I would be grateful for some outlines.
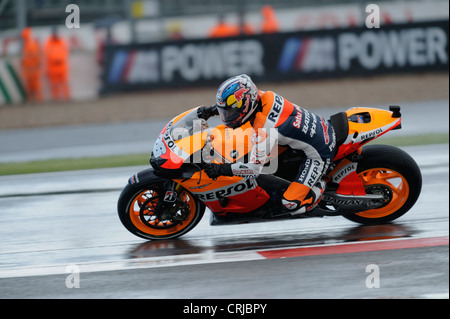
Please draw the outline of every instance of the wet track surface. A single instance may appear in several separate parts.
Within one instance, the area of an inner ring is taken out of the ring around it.
[[[449,171],[448,144],[403,148],[417,160],[423,175],[423,189],[418,202],[407,214],[391,224],[376,226],[360,226],[341,217],[303,219],[227,226],[210,226],[208,212],[196,228],[179,239],[150,242],[134,237],[121,225],[116,212],[116,203],[122,186],[140,167],[4,177],[0,177],[0,202],[2,243],[0,253],[0,298],[337,298],[405,298],[448,297]],[[341,252],[340,248],[347,244],[358,245],[415,240],[427,239],[435,238],[440,244],[412,245],[406,249],[377,249],[370,251]],[[316,255],[264,258],[261,252],[313,247],[335,247],[337,252]],[[366,270],[367,265],[377,265],[380,273],[380,288],[368,289],[365,283],[369,274]],[[73,269],[79,269],[80,288],[68,289],[65,282]]]

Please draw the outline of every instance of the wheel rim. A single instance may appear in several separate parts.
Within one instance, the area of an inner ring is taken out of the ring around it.
[[[378,194],[383,195],[385,201],[382,207],[365,211],[357,214],[359,216],[366,218],[380,218],[391,215],[401,208],[408,198],[409,192],[409,184],[403,175],[390,169],[384,168],[375,168],[366,170],[358,174],[362,180],[367,193]]]
[[[179,232],[186,228],[192,221],[194,219],[197,208],[195,201],[188,192],[182,191],[179,196],[182,202],[186,203],[189,208],[189,212],[185,220],[175,220],[171,219],[159,220],[155,213],[156,206],[159,200],[159,195],[156,190],[144,190],[135,197],[131,203],[129,209],[129,213],[130,219],[134,226],[141,231],[149,235],[158,237],[171,235]]]

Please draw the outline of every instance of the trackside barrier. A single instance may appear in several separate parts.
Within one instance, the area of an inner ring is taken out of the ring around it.
[[[16,70],[13,66],[8,60],[4,59],[0,59],[0,105],[7,104],[11,104],[24,102],[26,99],[26,93],[22,82]]]

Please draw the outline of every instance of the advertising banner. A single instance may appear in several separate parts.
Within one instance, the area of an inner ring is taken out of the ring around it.
[[[392,73],[448,70],[448,20],[423,23],[381,26],[381,28],[356,28],[282,33],[218,39],[208,39],[115,46],[108,46],[105,50],[105,66],[102,77],[103,86],[102,93],[144,89],[149,90],[153,89],[209,85],[217,85],[228,77],[243,73],[250,75],[256,82],[355,76],[367,76]]]

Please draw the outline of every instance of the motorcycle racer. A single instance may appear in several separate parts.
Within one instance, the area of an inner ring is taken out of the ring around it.
[[[247,178],[256,178],[260,173],[273,147],[280,145],[303,151],[307,158],[301,165],[296,177],[284,193],[282,198],[283,210],[293,215],[301,214],[315,207],[320,201],[326,184],[321,178],[328,168],[335,153],[336,143],[335,133],[331,124],[323,118],[290,102],[273,91],[260,91],[248,75],[242,74],[230,78],[222,83],[218,88],[215,106],[199,108],[199,117],[207,118],[218,113],[225,125],[234,129],[241,126],[249,121],[254,130],[252,138],[253,145],[249,161],[245,163],[223,164],[210,163],[205,165],[205,172],[212,179],[222,176],[239,176]],[[278,132],[276,136],[266,134],[273,128]]]

